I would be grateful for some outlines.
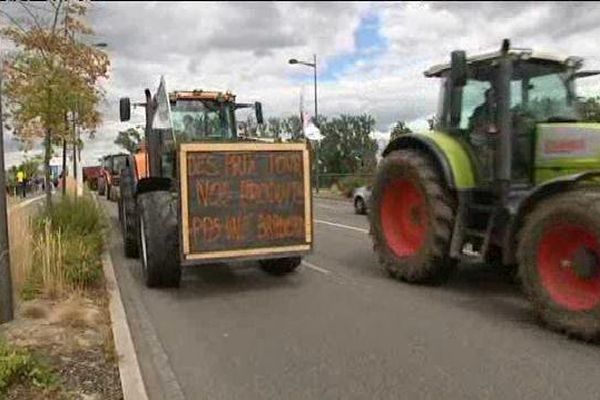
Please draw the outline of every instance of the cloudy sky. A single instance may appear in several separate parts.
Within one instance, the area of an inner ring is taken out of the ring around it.
[[[437,82],[423,77],[422,72],[430,65],[448,61],[450,50],[461,48],[471,54],[498,49],[503,38],[510,38],[515,47],[528,47],[562,55],[577,55],[585,57],[589,68],[600,68],[600,46],[597,40],[600,33],[600,4],[588,2],[584,3],[420,2],[386,3],[310,2],[213,3],[203,2],[93,2],[90,8],[90,21],[96,33],[95,41],[107,42],[112,63],[109,80],[103,84],[108,96],[103,106],[104,122],[95,139],[86,142],[83,160],[91,164],[101,155],[118,149],[112,144],[118,131],[143,123],[142,110],[134,110],[131,123],[119,123],[118,118],[118,98],[125,95],[141,102],[144,88],[156,89],[161,74],[165,75],[169,90],[198,89],[232,90],[240,101],[262,101],[265,116],[287,116],[298,112],[299,94],[304,89],[306,108],[313,110],[312,69],[287,64],[289,58],[309,60],[317,53],[319,72],[319,113],[331,116],[341,113],[370,113],[376,118],[378,131],[386,133],[396,120],[404,120],[417,129],[435,110],[439,88]],[[5,140],[8,149],[7,164],[13,163],[20,158],[15,142]]]

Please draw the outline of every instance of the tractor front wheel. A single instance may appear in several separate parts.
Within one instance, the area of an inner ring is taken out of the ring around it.
[[[139,246],[144,279],[147,287],[179,287],[181,276],[181,267],[179,262],[177,218],[176,203],[171,193],[167,191],[157,191],[138,194],[139,224]]]
[[[448,277],[455,263],[449,256],[449,251],[452,229],[455,218],[453,198],[444,185],[439,173],[427,156],[416,150],[405,149],[392,152],[382,161],[378,170],[371,198],[369,217],[371,232],[375,251],[382,265],[394,278],[417,283],[439,283]]]
[[[551,328],[587,340],[600,340],[600,194],[591,192],[578,190],[558,195],[540,203],[526,219],[524,226],[520,233],[517,257],[519,262],[519,275],[524,290],[530,299],[539,318]]]
[[[133,178],[131,168],[122,169],[120,183],[120,196],[118,200],[118,204],[121,218],[120,219],[124,244],[124,251],[127,258],[136,258],[139,256],[138,237],[138,217],[136,213],[136,207],[134,195]]]

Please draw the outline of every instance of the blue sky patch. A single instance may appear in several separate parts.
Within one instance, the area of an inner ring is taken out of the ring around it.
[[[324,70],[322,66],[318,72],[318,79],[322,82],[335,82],[346,72],[354,66],[362,62],[364,63],[373,64],[376,58],[384,52],[387,47],[387,41],[380,33],[380,17],[374,13],[369,13],[361,18],[359,25],[355,31],[354,36],[356,47],[354,51],[336,56],[327,60],[327,64]],[[291,80],[295,83],[312,83],[313,79],[312,74],[307,73],[302,75],[295,73]],[[322,61],[317,60],[319,67],[323,65]]]

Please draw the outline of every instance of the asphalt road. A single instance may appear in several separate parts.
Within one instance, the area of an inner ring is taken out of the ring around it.
[[[543,399],[600,399],[600,348],[566,338],[541,328],[532,317],[528,304],[517,288],[488,267],[464,267],[443,287],[412,286],[394,281],[379,269],[367,233],[368,225],[365,217],[354,215],[350,204],[318,199],[316,203],[316,249],[296,273],[282,278],[269,276],[253,266],[210,266],[184,270],[182,285],[179,289],[159,290],[145,288],[141,282],[139,261],[124,259],[114,203],[102,201],[112,218],[111,252],[142,370],[151,399]]]

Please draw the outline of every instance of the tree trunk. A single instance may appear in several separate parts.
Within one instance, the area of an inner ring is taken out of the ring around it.
[[[51,193],[52,195],[51,186],[51,177],[50,162],[52,155],[52,145],[51,140],[52,136],[52,132],[50,128],[47,128],[46,131],[44,157],[45,183],[46,206],[48,210],[51,206]]]
[[[62,187],[62,194],[66,196],[66,185],[64,184],[66,175],[67,165],[67,143],[66,139],[63,139],[63,149],[62,170],[62,177],[63,175],[62,182],[63,182]]]

